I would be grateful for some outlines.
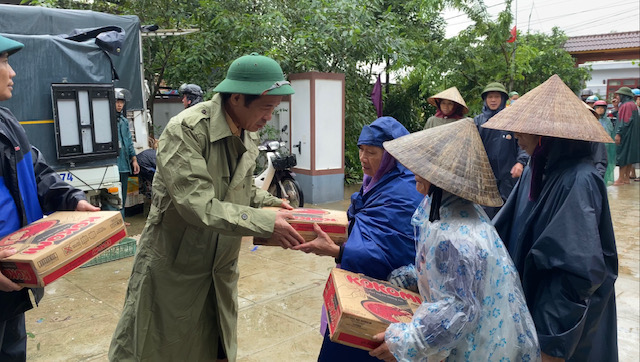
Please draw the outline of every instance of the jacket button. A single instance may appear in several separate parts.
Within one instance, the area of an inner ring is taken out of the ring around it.
[[[204,109],[200,112],[205,115],[207,114],[207,113],[205,109]]]
[[[248,215],[245,213],[244,212],[241,216],[241,217],[243,220],[247,220],[248,219]]]

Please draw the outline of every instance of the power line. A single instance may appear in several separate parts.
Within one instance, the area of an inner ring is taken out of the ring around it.
[[[558,15],[553,16],[545,18],[538,17],[537,21],[536,21],[531,24],[535,25],[554,20],[580,14],[596,11],[602,11],[602,8],[595,8],[593,9],[589,9]],[[454,23],[447,23],[448,26],[452,26],[468,24],[472,24],[473,20],[469,19],[463,20],[465,21]],[[638,3],[634,0],[628,2],[622,2],[618,5],[624,6],[625,5],[634,4]],[[467,15],[463,13],[459,15],[445,19],[445,21],[451,19]],[[618,16],[625,13],[629,13],[628,8],[621,13],[618,13],[612,16]],[[538,15],[537,11],[540,6],[541,5],[535,6],[532,5],[532,10],[534,7]],[[492,7],[504,4],[504,1],[503,3],[492,5]],[[557,2],[547,2],[546,4],[550,4],[552,3],[557,4]],[[598,18],[597,20],[605,18]],[[611,18],[610,16],[605,19]]]

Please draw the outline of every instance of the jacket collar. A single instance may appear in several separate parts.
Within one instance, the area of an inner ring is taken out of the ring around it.
[[[223,106],[220,94],[215,94],[212,99],[208,103],[209,107],[203,107],[201,112],[205,115],[209,115],[211,122],[209,129],[210,134],[209,135],[211,142],[215,142],[221,139],[232,136],[232,133],[226,121],[226,113]]]

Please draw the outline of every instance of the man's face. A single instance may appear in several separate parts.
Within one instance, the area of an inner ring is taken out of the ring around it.
[[[500,92],[488,92],[486,98],[486,103],[490,110],[497,110],[499,107],[502,101],[502,97]]]
[[[116,100],[116,111],[118,112],[122,112],[123,109],[126,101],[118,99],[120,100]]]
[[[264,127],[269,120],[271,120],[273,111],[280,103],[283,97],[284,96],[266,95],[261,96],[254,100],[248,105],[245,104],[245,95],[241,94],[232,94],[228,102],[230,109],[230,115],[235,123],[241,128],[254,133]]]
[[[186,95],[183,95],[182,98],[182,103],[185,109],[189,107],[189,100],[188,100]]]
[[[519,133],[514,133],[514,135],[518,141],[518,145],[529,155],[531,156],[540,140],[541,136],[529,134]]]
[[[9,64],[8,59],[8,53],[4,53],[0,55],[0,101],[4,101],[9,99],[12,97],[13,83],[12,79],[16,74],[12,68]]]

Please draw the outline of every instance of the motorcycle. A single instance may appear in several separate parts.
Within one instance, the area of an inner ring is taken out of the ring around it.
[[[258,146],[258,150],[265,153],[266,157],[266,166],[264,170],[254,178],[254,182],[255,186],[267,191],[277,197],[287,199],[292,207],[302,207],[304,204],[304,198],[303,193],[298,183],[295,179],[295,173],[291,171],[292,167],[296,166],[297,162],[295,154],[284,155],[278,150],[286,144],[284,141],[266,140]],[[282,131],[286,131],[286,125]]]

